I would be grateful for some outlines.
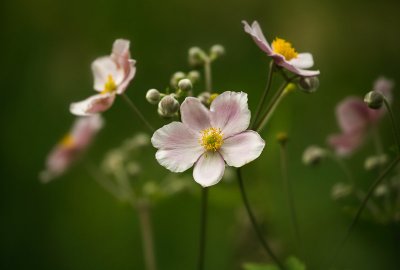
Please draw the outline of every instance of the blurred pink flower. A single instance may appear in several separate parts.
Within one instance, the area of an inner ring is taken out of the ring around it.
[[[98,58],[92,64],[92,69],[94,76],[94,89],[100,93],[92,96],[82,101],[70,104],[70,110],[72,114],[83,116],[91,115],[105,111],[111,107],[117,94],[119,95],[123,94],[129,83],[133,78],[136,71],[135,60],[131,59],[129,49],[130,44],[129,40],[119,39],[114,42],[111,55]]]
[[[74,124],[71,131],[56,145],[47,158],[46,169],[40,173],[40,180],[43,182],[48,182],[63,173],[83,152],[89,145],[93,139],[96,133],[100,130],[103,125],[103,121],[99,114],[87,117],[82,117],[77,119]]]
[[[337,154],[342,156],[349,155],[361,146],[368,132],[369,128],[376,125],[385,113],[385,108],[381,108],[377,110],[370,109],[362,99],[358,97],[348,97],[339,103],[336,109],[336,117],[342,133],[328,136],[328,142],[335,150]],[[392,98],[392,90],[394,83],[386,78],[380,77],[375,81],[373,90],[381,93],[390,101]]]
[[[293,73],[303,77],[307,77],[319,75],[320,73],[319,71],[305,70],[311,67],[314,65],[312,54],[308,53],[297,53],[290,43],[282,39],[277,38],[272,42],[271,47],[263,34],[261,29],[257,21],[254,21],[251,26],[245,21],[241,21],[244,25],[244,29],[246,33],[250,34],[257,46],[275,61],[276,65],[280,66],[288,70]]]
[[[208,110],[197,98],[187,97],[180,107],[182,122],[173,122],[157,130],[151,139],[153,146],[157,148],[156,158],[161,165],[173,172],[183,172],[194,165],[193,176],[195,181],[204,187],[210,186],[219,182],[224,174],[225,164],[235,167],[240,167],[258,158],[264,147],[265,143],[258,133],[247,129],[250,121],[250,113],[247,102],[247,94],[242,92],[238,93],[227,91],[216,97]]]

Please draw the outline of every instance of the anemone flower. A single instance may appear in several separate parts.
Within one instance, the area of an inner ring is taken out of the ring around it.
[[[229,166],[240,167],[259,157],[265,145],[264,141],[256,131],[247,130],[250,122],[250,113],[247,102],[247,94],[227,91],[215,98],[211,104],[209,109],[203,105],[198,98],[187,97],[180,107],[182,122],[173,122],[157,130],[153,135],[151,139],[153,146],[157,148],[156,159],[164,167],[173,172],[183,172],[194,165],[193,176],[195,181],[204,187],[210,186],[219,182],[223,176],[225,168],[225,163]]]
[[[82,101],[70,104],[70,112],[75,115],[84,116],[95,114],[105,111],[111,107],[115,99],[116,95],[120,95],[123,94],[129,83],[133,78],[136,71],[135,60],[131,59],[129,49],[130,44],[129,40],[119,39],[114,42],[111,55],[98,58],[93,62],[91,67],[94,75],[94,89],[100,93],[92,96]]]
[[[338,155],[342,156],[349,155],[361,146],[368,132],[369,128],[377,125],[379,121],[385,113],[385,108],[381,108],[376,110],[369,108],[361,98],[357,97],[348,97],[339,103],[336,109],[336,117],[342,133],[328,136],[328,142],[335,150]],[[390,101],[392,98],[392,89],[394,85],[392,81],[382,77],[379,77],[374,84],[374,91],[380,92],[383,95]]]
[[[258,47],[274,60],[275,64],[284,68],[297,75],[304,77],[316,76],[320,74],[320,71],[305,70],[313,66],[314,62],[313,59],[312,54],[308,53],[297,53],[290,43],[281,38],[277,38],[273,41],[271,45],[267,41],[257,21],[254,21],[251,26],[245,21],[242,21],[244,28],[245,32],[251,35],[254,41]]]
[[[87,117],[82,117],[77,119],[74,124],[71,131],[67,134],[64,137],[54,148],[50,153],[47,159],[46,165],[46,169],[40,173],[40,180],[43,182],[48,182],[56,177],[57,177],[67,170],[72,163],[80,156],[89,145],[93,139],[96,133],[100,130],[103,125],[103,121],[99,114]]]

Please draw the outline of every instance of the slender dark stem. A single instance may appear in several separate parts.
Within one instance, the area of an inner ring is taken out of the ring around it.
[[[398,155],[386,168],[375,180],[369,188],[361,204],[356,213],[356,214],[351,223],[348,227],[344,236],[337,247],[332,254],[333,254],[331,258],[328,262],[329,267],[323,269],[330,269],[330,268],[337,257],[338,256],[341,249],[346,242],[351,233],[358,221],[370,198],[374,192],[376,188],[389,173],[399,162],[400,160],[400,155]]]
[[[284,189],[286,194],[290,212],[291,221],[293,228],[294,234],[296,241],[298,250],[302,253],[301,243],[301,239],[299,230],[299,226],[296,212],[293,194],[291,186],[288,175],[287,160],[287,154],[286,147],[285,143],[280,143],[281,147],[280,146],[281,158],[281,165],[283,184]]]
[[[208,198],[208,187],[204,187],[202,190],[201,207],[200,235],[199,248],[198,266],[198,270],[204,270],[205,260],[206,237],[207,218]]]
[[[155,130],[152,126],[146,119],[142,113],[140,111],[135,105],[131,99],[124,93],[123,92],[122,96],[131,109],[135,112],[140,119],[146,126],[149,130],[149,131],[153,133]]]
[[[206,60],[205,58],[204,65],[205,80],[206,90],[207,92],[211,93],[212,89],[212,83],[211,66],[211,61],[208,57]]]
[[[261,98],[259,102],[253,118],[253,122],[251,125],[252,128],[257,121],[266,101],[266,98],[270,90],[272,84],[272,80],[275,67],[274,61],[271,61],[269,66],[269,70],[267,82]]]
[[[274,253],[263,236],[263,234],[258,226],[258,224],[254,215],[251,209],[245,190],[242,177],[241,170],[239,167],[237,170],[237,174],[239,186],[243,202],[247,211],[249,218],[252,224],[253,228],[257,235],[261,244],[267,253],[275,262],[279,267],[281,270],[285,270],[285,268],[283,264]]]
[[[148,270],[157,270],[155,255],[152,226],[150,214],[150,205],[145,201],[141,201],[136,204],[136,209],[137,209],[140,226],[143,244],[143,249],[146,268]]]
[[[399,130],[396,122],[394,116],[393,112],[389,103],[385,97],[384,99],[384,103],[387,110],[389,114],[391,121],[393,132],[395,139],[397,145],[398,153],[400,153],[400,141]]]

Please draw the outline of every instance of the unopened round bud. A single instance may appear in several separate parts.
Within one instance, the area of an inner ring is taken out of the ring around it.
[[[381,197],[388,193],[389,191],[389,189],[387,185],[385,184],[381,184],[377,186],[374,192],[374,195],[377,197]]]
[[[156,89],[151,89],[147,91],[146,96],[147,101],[152,104],[157,104],[160,100],[160,96],[161,98],[160,92]]]
[[[288,140],[288,136],[287,133],[283,132],[279,132],[276,136],[277,141],[281,144],[284,145],[286,144]]]
[[[163,97],[159,103],[158,106],[158,112],[161,116],[166,117],[171,117],[175,115],[178,112],[180,103],[173,97],[174,96],[168,95],[164,97]]]
[[[208,106],[209,104],[210,97],[210,93],[208,92],[202,92],[202,93],[198,95],[198,98],[202,104]]]
[[[327,154],[325,150],[324,149],[317,146],[312,145],[312,146],[307,147],[303,154],[302,158],[302,162],[306,165],[315,165],[319,163],[326,155]]]
[[[178,83],[178,82],[186,77],[186,74],[180,71],[178,71],[173,74],[171,78],[170,83],[172,87],[177,87]]]
[[[188,58],[189,64],[195,66],[204,64],[204,63],[207,58],[207,57],[204,51],[198,47],[192,47],[191,49],[190,47],[188,54]]]
[[[200,78],[200,73],[198,71],[194,70],[195,71],[190,71],[187,76],[189,80],[193,83],[196,83]]]
[[[188,91],[192,90],[193,86],[192,87],[192,82],[188,79],[183,79],[178,82],[178,88],[185,92]]]
[[[210,54],[213,59],[214,57],[214,59],[219,57],[225,54],[225,48],[221,45],[219,44],[215,44],[217,45],[213,45],[210,49]]]
[[[299,81],[299,86],[302,91],[307,93],[311,93],[315,92],[318,88],[319,86],[319,81],[318,77],[314,76],[315,77],[301,77]]]
[[[333,187],[331,191],[331,195],[332,199],[336,200],[349,196],[352,192],[352,186],[347,184],[341,183],[336,183]]]
[[[380,155],[374,156],[367,157],[367,158],[364,163],[364,167],[366,171],[374,170],[374,169],[382,167],[387,161],[388,159],[386,155],[384,154]]]
[[[376,91],[370,91],[370,92],[366,94],[364,98],[364,102],[368,105],[369,108],[374,109],[378,109],[382,107],[384,100],[384,98],[382,94]]]

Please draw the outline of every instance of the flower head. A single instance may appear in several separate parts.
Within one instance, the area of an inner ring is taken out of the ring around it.
[[[40,178],[42,182],[47,182],[62,174],[82,153],[86,149],[93,139],[96,133],[100,130],[103,125],[103,120],[98,114],[93,116],[78,118],[74,124],[71,131],[64,136],[49,154],[46,164],[46,169],[40,173]]]
[[[270,45],[263,34],[261,29],[257,21],[254,21],[251,26],[245,21],[243,21],[244,27],[245,32],[251,35],[254,41],[260,49],[273,59],[276,64],[288,70],[293,73],[303,77],[315,76],[321,73],[317,70],[318,71],[305,70],[313,66],[313,56],[309,53],[298,53],[294,48],[291,43],[284,40],[285,39],[277,38]]]
[[[341,134],[336,134],[328,136],[328,142],[335,150],[338,155],[348,155],[361,146],[367,134],[370,127],[376,125],[385,113],[385,108],[375,109],[370,109],[366,103],[360,97],[348,97],[339,103],[336,109],[336,117],[341,130]],[[385,96],[390,101],[392,93],[393,82],[382,77],[376,80],[374,84],[374,90]]]
[[[247,102],[247,94],[227,91],[217,96],[210,105],[210,109],[203,105],[198,98],[187,97],[180,107],[182,122],[173,122],[157,130],[151,139],[153,146],[157,148],[156,158],[160,164],[173,172],[183,172],[194,165],[193,176],[195,181],[204,187],[213,185],[219,182],[223,176],[225,168],[225,163],[229,166],[240,167],[256,159],[262,153],[265,143],[258,133],[247,129],[250,122],[250,113]]]
[[[98,58],[92,64],[92,69],[94,76],[94,89],[100,93],[95,95],[94,95],[82,101],[70,104],[70,110],[72,114],[83,116],[91,115],[105,111],[111,107],[115,99],[115,96],[123,94],[129,83],[133,78],[136,71],[135,60],[131,59],[129,49],[130,44],[129,40],[119,39],[114,42],[111,55]]]

